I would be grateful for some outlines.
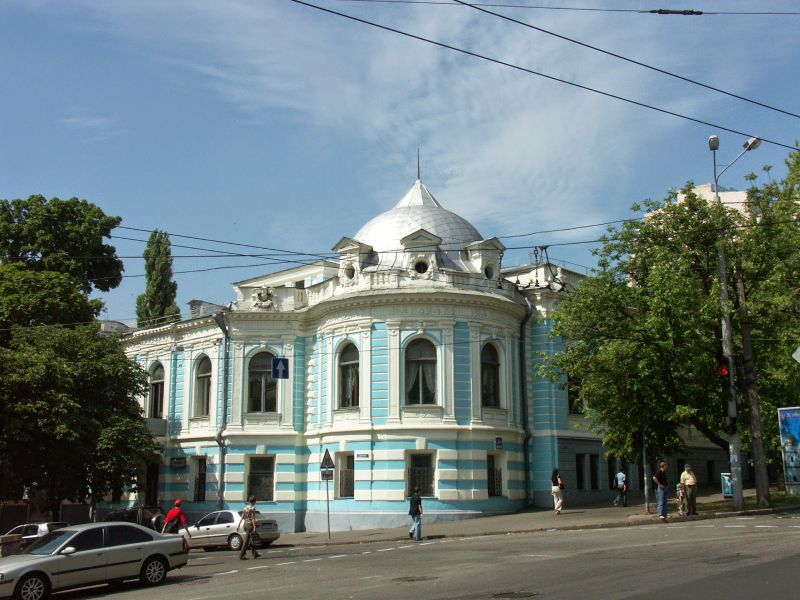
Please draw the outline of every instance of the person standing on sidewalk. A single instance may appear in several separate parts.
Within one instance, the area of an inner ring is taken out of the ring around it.
[[[697,515],[696,506],[697,484],[697,478],[694,473],[690,464],[686,464],[683,472],[680,477],[680,482],[681,486],[684,491],[686,499],[686,513],[689,515]]]
[[[618,493],[613,502],[614,506],[617,506],[621,503],[623,507],[627,507],[627,493],[628,489],[627,478],[624,467],[620,467],[619,471],[615,477]]]
[[[417,541],[421,541],[422,537],[421,528],[421,520],[423,512],[422,501],[420,495],[420,489],[415,487],[412,494],[409,499],[409,514],[412,519],[412,524],[409,533],[409,537]]]
[[[555,514],[557,515],[561,513],[563,506],[563,498],[564,482],[562,478],[560,477],[558,468],[554,468],[551,476],[552,490],[554,501]]]
[[[244,525],[245,538],[241,548],[239,559],[243,560],[247,560],[246,553],[249,546],[252,550],[252,555],[254,559],[259,557],[260,555],[257,551],[252,539],[253,533],[257,527],[256,514],[256,497],[252,494],[248,499],[248,503],[241,513],[241,519],[236,529],[238,533],[241,526]]]
[[[667,462],[661,462],[659,468],[653,476],[652,479],[657,486],[656,490],[658,498],[658,511],[660,519],[664,522],[667,518],[668,504],[667,505],[668,493],[667,466]]]

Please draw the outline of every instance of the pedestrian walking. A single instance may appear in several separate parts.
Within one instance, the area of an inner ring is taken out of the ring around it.
[[[174,503],[174,507],[167,513],[161,533],[179,533],[182,528],[186,528],[187,536],[192,537],[187,526],[188,521],[187,517],[182,508],[182,499],[176,499]]]
[[[666,521],[668,512],[668,495],[667,462],[661,462],[659,468],[652,477],[653,482],[657,485],[656,489],[658,500],[658,510],[659,516],[662,521]]]
[[[563,506],[563,498],[564,482],[559,473],[559,469],[554,467],[551,478],[552,488],[552,493],[554,500],[554,504],[555,514],[557,515],[561,513]]]
[[[679,516],[683,516],[687,514],[686,507],[686,496],[683,485],[679,482],[676,486],[676,503],[678,507]]]
[[[621,503],[623,507],[627,507],[627,494],[628,488],[627,475],[624,467],[620,467],[619,471],[615,476],[617,491],[618,492],[613,502],[614,506],[618,506]]]
[[[423,513],[422,501],[419,488],[415,487],[412,494],[409,498],[409,514],[412,519],[412,524],[409,533],[409,537],[418,541],[422,540],[421,522]]]
[[[686,513],[689,515],[697,515],[696,505],[697,489],[697,478],[690,464],[685,464],[684,470],[680,477],[680,484],[684,492],[686,500]]]
[[[237,525],[236,531],[238,532],[242,526],[246,535],[242,545],[239,558],[242,560],[247,560],[246,554],[249,546],[252,551],[252,555],[254,559],[260,556],[256,549],[253,538],[255,530],[257,526],[256,515],[256,497],[252,494],[248,499],[248,503],[242,511],[240,521]]]

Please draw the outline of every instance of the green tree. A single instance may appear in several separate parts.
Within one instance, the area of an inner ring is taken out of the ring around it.
[[[151,457],[156,445],[146,428],[135,395],[143,393],[145,377],[140,368],[126,357],[115,339],[100,333],[94,319],[102,307],[102,301],[88,299],[92,290],[110,290],[121,282],[122,265],[113,247],[103,241],[120,221],[119,217],[108,217],[99,207],[79,199],[62,200],[32,196],[27,200],[0,200],[0,426],[0,490],[5,497],[20,497],[21,489],[46,490],[55,517],[62,499],[83,499],[90,493],[93,498],[134,486],[139,465]]]
[[[590,424],[602,434],[609,452],[632,461],[640,451],[640,433],[645,437],[650,456],[669,454],[684,449],[682,430],[690,424],[724,449],[728,442],[717,433],[723,429],[726,401],[715,372],[715,358],[720,348],[720,314],[717,273],[717,243],[719,228],[730,228],[733,216],[721,207],[705,200],[688,187],[680,202],[674,192],[663,202],[648,201],[633,210],[646,210],[647,218],[628,221],[618,229],[610,229],[598,252],[598,271],[563,301],[555,315],[554,334],[570,341],[564,352],[549,359],[544,372],[555,378],[565,375],[573,383],[579,382],[579,400],[587,405]]]
[[[137,323],[140,327],[180,320],[180,311],[175,301],[177,293],[177,283],[173,281],[171,246],[168,234],[155,229],[150,236],[147,246],[144,252],[146,279],[146,291],[136,298]]]

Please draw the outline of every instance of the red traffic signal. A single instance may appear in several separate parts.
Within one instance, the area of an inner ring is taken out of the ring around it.
[[[721,377],[728,377],[730,373],[730,369],[724,356],[723,358],[723,362],[718,363],[717,368],[717,374]]]

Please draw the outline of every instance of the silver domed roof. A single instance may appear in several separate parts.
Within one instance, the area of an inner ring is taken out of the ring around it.
[[[407,193],[392,209],[377,216],[364,225],[353,237],[360,242],[370,245],[381,257],[379,263],[395,262],[391,255],[403,253],[402,239],[421,228],[441,238],[441,249],[444,255],[444,266],[461,270],[468,270],[461,262],[461,252],[468,244],[484,239],[475,227],[462,217],[442,207],[421,181],[417,180],[413,187]]]

